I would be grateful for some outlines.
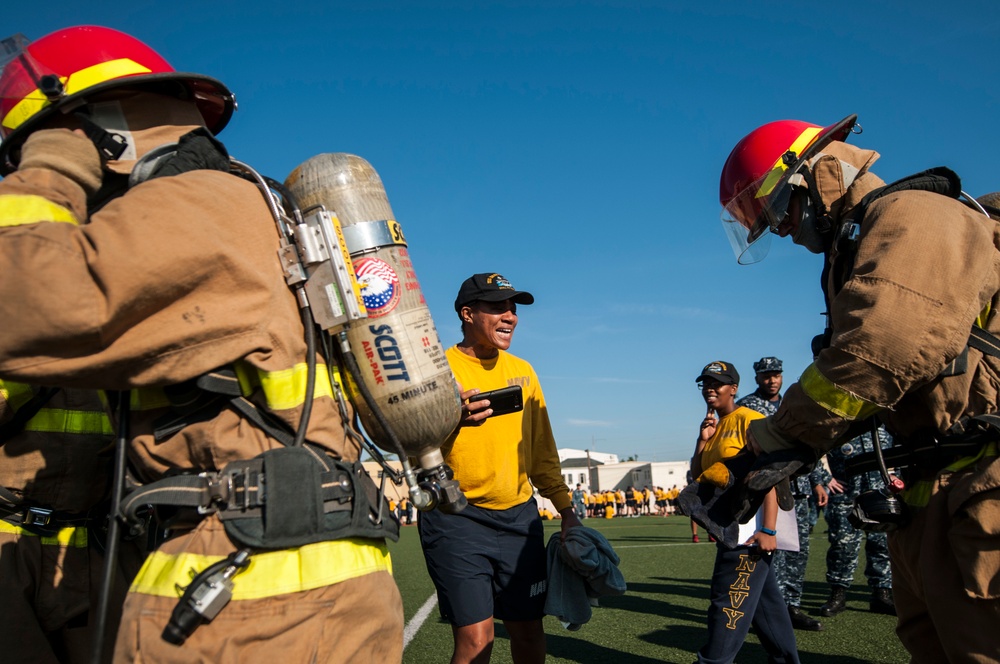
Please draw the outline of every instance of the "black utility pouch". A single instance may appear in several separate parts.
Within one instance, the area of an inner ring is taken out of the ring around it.
[[[398,540],[398,526],[392,518],[379,519],[378,492],[360,463],[348,464],[327,456],[315,448],[285,447],[268,451],[250,460],[230,463],[223,471],[234,489],[229,504],[219,515],[229,536],[240,545],[256,549],[286,549],[313,543],[354,537]],[[387,506],[380,513],[387,514]]]

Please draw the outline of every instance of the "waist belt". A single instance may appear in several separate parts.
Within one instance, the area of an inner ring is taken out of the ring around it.
[[[302,447],[283,447],[270,450],[252,459],[233,461],[221,471],[167,477],[136,489],[123,500],[119,514],[129,522],[136,535],[143,522],[141,512],[145,506],[182,508],[164,528],[193,527],[206,515],[217,514],[231,540],[251,549],[285,549],[322,541],[331,541],[354,537],[398,539],[398,525],[393,519],[381,519],[382,499],[360,462],[350,463],[328,457],[308,444]]]
[[[258,458],[230,463],[220,472],[205,472],[195,475],[181,475],[163,478],[134,490],[122,503],[121,514],[131,523],[142,521],[139,511],[146,506],[192,507],[202,516],[217,513],[221,519],[236,517],[252,516],[261,511],[267,503],[267,474],[264,470],[264,460]],[[336,468],[320,474],[320,489],[325,513],[352,510],[353,486],[351,475],[343,469]]]
[[[989,442],[1000,440],[1000,418],[995,413],[973,417],[968,421],[973,427],[961,434],[944,435],[934,434],[917,436],[902,444],[881,451],[887,468],[912,467],[927,469],[937,469],[945,466],[957,458],[974,454]],[[864,453],[844,460],[848,475],[856,475],[866,472],[879,471],[879,465],[875,451]]]
[[[0,520],[40,536],[53,536],[60,530],[67,527],[90,526],[106,515],[105,511],[95,509],[83,514],[65,512],[53,510],[42,506],[25,503],[8,489],[0,487]]]

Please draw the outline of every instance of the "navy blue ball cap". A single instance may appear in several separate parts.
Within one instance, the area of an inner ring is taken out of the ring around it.
[[[455,301],[455,312],[460,312],[463,307],[477,301],[497,302],[507,300],[513,300],[516,304],[529,305],[534,302],[534,297],[530,292],[516,290],[508,279],[497,273],[479,273],[470,277],[462,283]]]
[[[696,378],[696,382],[700,382],[706,379],[713,379],[725,384],[739,384],[740,380],[739,374],[733,364],[725,361],[713,361],[704,367],[700,375]]]

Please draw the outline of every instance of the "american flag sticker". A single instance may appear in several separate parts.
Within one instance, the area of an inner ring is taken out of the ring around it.
[[[395,308],[400,298],[401,290],[398,276],[389,264],[377,258],[371,257],[365,257],[354,261],[355,270],[358,281],[361,286],[361,295],[368,313],[369,317],[375,318],[387,314]]]

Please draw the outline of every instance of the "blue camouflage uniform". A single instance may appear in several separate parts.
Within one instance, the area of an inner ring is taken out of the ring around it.
[[[772,564],[781,593],[788,606],[800,607],[805,573],[809,552],[809,539],[815,522],[810,515],[811,509],[810,500],[814,486],[828,484],[831,476],[822,465],[817,464],[816,468],[807,475],[800,476],[794,479],[791,487],[795,501],[794,507],[798,529],[799,551],[778,550],[775,554]],[[748,407],[767,416],[773,415],[780,404],[780,397],[775,401],[768,401],[758,394],[759,390],[737,401],[738,405]]]
[[[585,491],[581,489],[576,489],[572,491],[571,500],[574,511],[578,518],[582,520],[587,517],[586,512],[586,508]]]
[[[864,572],[871,588],[892,588],[891,574],[886,532],[866,532],[855,529],[847,519],[858,495],[865,491],[882,489],[885,485],[880,473],[873,471],[848,478],[845,465],[848,458],[874,450],[871,433],[867,432],[832,450],[827,455],[832,475],[846,487],[844,493],[831,495],[826,511],[830,546],[827,553],[827,582],[834,586],[850,587],[853,581],[862,539],[865,538],[866,567]],[[881,448],[886,449],[892,446],[892,436],[880,427],[878,431]]]

